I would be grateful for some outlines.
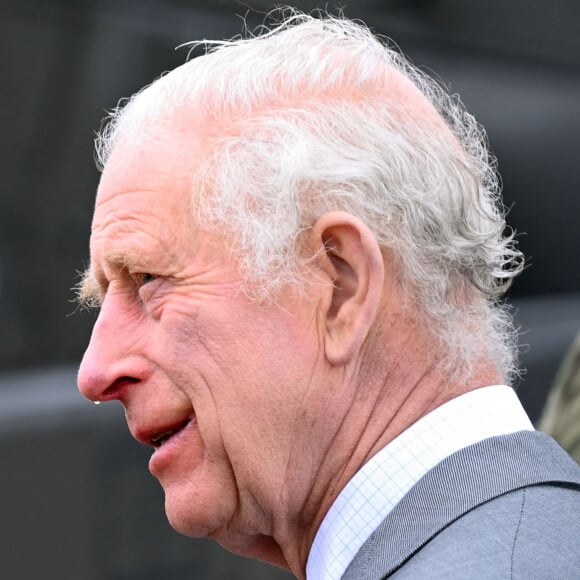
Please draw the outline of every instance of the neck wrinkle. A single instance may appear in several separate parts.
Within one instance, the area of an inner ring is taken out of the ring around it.
[[[349,393],[350,401],[336,430],[329,439],[329,446],[306,494],[306,501],[295,522],[274,522],[275,542],[280,546],[286,567],[300,580],[305,580],[307,560],[318,529],[336,498],[360,468],[389,443],[422,417],[449,400],[478,387],[502,382],[497,370],[488,363],[474,364],[473,372],[458,384],[451,375],[442,372],[433,362],[432,353],[419,341],[414,325],[403,325],[399,328],[389,328],[389,336],[397,335],[397,343],[374,336],[370,344],[381,345],[371,354],[367,349],[340,377],[337,392]]]

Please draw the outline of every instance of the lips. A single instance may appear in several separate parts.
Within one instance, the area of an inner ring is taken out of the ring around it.
[[[157,449],[167,442],[168,440],[183,429],[191,421],[188,419],[176,426],[172,428],[165,430],[154,435],[149,439],[148,444],[152,446]]]
[[[144,444],[152,447],[157,450],[166,444],[179,433],[194,419],[194,415],[192,415],[170,423],[151,425],[146,426],[142,425],[138,428],[131,429],[132,434],[135,439]]]

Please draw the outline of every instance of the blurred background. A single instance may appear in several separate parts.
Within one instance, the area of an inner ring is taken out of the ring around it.
[[[0,433],[1,476],[0,578],[10,580],[52,578],[77,580],[283,578],[288,576],[272,568],[232,556],[210,542],[188,540],[175,534],[165,521],[162,492],[147,470],[148,451],[132,441],[127,432],[120,407],[90,405],[76,393],[75,373],[93,322],[92,314],[76,311],[71,288],[88,260],[88,239],[94,194],[99,176],[93,163],[92,140],[105,112],[165,71],[183,63],[188,51],[173,48],[192,39],[230,37],[242,31],[241,15],[246,15],[250,29],[261,22],[273,3],[253,0],[0,0],[1,93],[0,98],[2,167],[0,177]],[[460,94],[471,112],[485,125],[503,177],[505,201],[529,265],[508,296],[522,330],[521,362],[526,371],[517,391],[533,420],[537,420],[558,366],[580,325],[580,34],[580,4],[575,0],[343,0],[345,15],[363,20],[377,31],[392,38],[411,59]],[[307,11],[322,6],[312,2],[294,3]]]

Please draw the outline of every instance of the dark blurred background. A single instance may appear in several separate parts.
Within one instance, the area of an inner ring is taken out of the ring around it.
[[[275,569],[233,557],[211,543],[180,538],[166,524],[161,490],[147,471],[147,452],[129,439],[120,408],[88,405],[76,392],[74,375],[93,322],[91,314],[76,312],[71,287],[87,262],[90,221],[98,174],[93,163],[92,140],[106,109],[185,60],[187,51],[173,48],[192,39],[234,36],[242,30],[240,15],[246,15],[251,29],[274,4],[260,0],[0,0],[1,91],[0,96],[2,170],[0,178],[0,451],[2,458],[0,536],[0,577],[12,580],[43,578],[95,580],[214,578],[286,578]],[[530,264],[508,296],[522,330],[522,365],[527,371],[517,391],[533,419],[537,420],[557,367],[580,324],[580,34],[580,4],[575,0],[361,0],[341,3],[347,16],[362,19],[377,31],[392,37],[412,60],[460,94],[470,110],[485,125],[503,177],[505,204]],[[322,5],[313,2],[294,3],[307,11]]]

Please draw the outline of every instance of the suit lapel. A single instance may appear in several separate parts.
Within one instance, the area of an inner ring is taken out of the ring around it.
[[[580,484],[578,465],[550,438],[538,432],[522,431],[515,434],[490,438],[451,455],[426,474],[397,505],[363,546],[343,576],[343,580],[377,580],[383,578],[401,565],[435,535],[450,523],[473,508],[502,494],[530,485],[553,482]]]

